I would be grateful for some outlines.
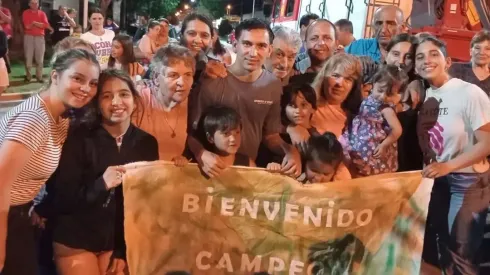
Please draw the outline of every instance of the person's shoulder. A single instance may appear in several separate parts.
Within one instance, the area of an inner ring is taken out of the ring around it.
[[[370,45],[376,43],[378,43],[377,42],[376,38],[361,38],[363,39],[358,39],[351,42],[347,47],[355,46],[353,47],[359,46]]]
[[[134,138],[136,142],[134,144],[141,148],[155,148],[155,150],[158,150],[158,142],[156,138],[154,136],[138,127],[136,125],[132,124]]]
[[[82,39],[90,39],[94,36],[91,32],[87,31],[87,32],[81,34],[80,37]]]
[[[474,84],[470,83],[458,78],[452,78],[449,83],[450,85],[451,86],[447,87],[456,93],[465,97],[469,99],[479,99],[483,98],[487,99],[488,95],[478,86]]]
[[[108,37],[112,37],[112,39],[115,35],[115,32],[113,30],[107,29],[106,28],[104,35]]]
[[[273,73],[269,71],[264,69],[262,74],[261,79],[266,82],[269,83],[276,85],[282,86],[281,82]]]
[[[133,127],[133,130],[132,130],[135,137],[137,139],[140,141],[148,142],[152,142],[155,141],[156,143],[156,138],[152,135],[140,128],[133,124],[130,126]]]

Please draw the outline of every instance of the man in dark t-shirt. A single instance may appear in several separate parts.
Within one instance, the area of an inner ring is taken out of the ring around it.
[[[299,152],[292,146],[284,142],[279,135],[281,130],[280,103],[282,88],[281,82],[271,73],[263,69],[264,61],[270,53],[272,41],[274,36],[269,26],[261,20],[255,18],[242,21],[236,28],[236,47],[237,57],[235,63],[229,67],[228,75],[224,78],[206,79],[199,84],[198,107],[189,111],[194,125],[189,125],[188,129],[196,128],[200,115],[208,106],[223,105],[233,108],[240,114],[242,121],[241,145],[238,152],[255,159],[261,142],[274,152],[280,155],[284,155],[283,172],[290,175],[299,176],[301,169],[301,162]],[[202,145],[195,137],[195,132],[194,136],[189,138],[188,144],[202,170],[209,176],[217,176],[225,167],[219,156],[203,149]]]
[[[71,27],[76,27],[75,21],[69,16],[67,12],[67,8],[61,5],[58,10],[58,13],[54,14],[51,19],[50,25],[53,27],[54,31],[51,36],[52,45],[56,45],[58,42],[67,37],[70,36],[70,31]]]

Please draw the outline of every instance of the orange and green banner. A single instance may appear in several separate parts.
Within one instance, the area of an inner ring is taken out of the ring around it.
[[[129,269],[131,274],[141,275],[164,274],[171,271],[185,271],[191,274],[253,274],[260,271],[275,274],[419,274],[426,218],[433,180],[422,179],[420,172],[388,174],[352,180],[321,184],[303,185],[290,178],[259,169],[245,168],[229,168],[219,178],[207,179],[194,164],[181,168],[162,162],[134,164],[126,173],[123,186],[125,201],[125,233]]]

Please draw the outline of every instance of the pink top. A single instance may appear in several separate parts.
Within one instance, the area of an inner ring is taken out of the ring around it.
[[[45,34],[45,28],[50,25],[49,24],[46,14],[43,11],[39,10],[35,10],[29,9],[24,11],[22,15],[22,19],[24,27],[24,34],[26,35],[39,36],[44,36]],[[42,28],[35,26],[33,26],[29,29],[26,28],[26,26],[32,24],[33,22],[44,23],[44,25]]]

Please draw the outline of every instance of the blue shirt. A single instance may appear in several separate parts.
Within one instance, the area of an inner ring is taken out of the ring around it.
[[[360,56],[368,56],[372,58],[375,62],[380,63],[381,61],[381,57],[382,57],[378,42],[376,38],[370,38],[368,39],[360,39],[352,42],[350,45],[345,48],[345,52],[353,55]]]

